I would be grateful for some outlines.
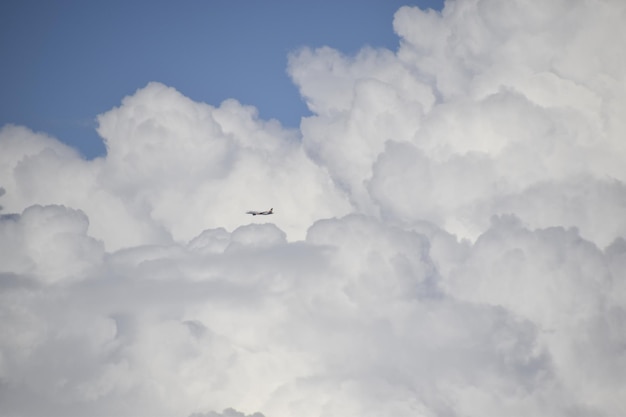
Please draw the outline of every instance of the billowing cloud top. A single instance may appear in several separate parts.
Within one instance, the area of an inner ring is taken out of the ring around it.
[[[0,138],[0,414],[10,416],[221,416],[225,417],[356,416],[612,416],[626,414],[626,175],[626,64],[623,2],[449,0],[441,13],[403,6],[392,23],[402,42],[397,51],[366,48],[351,57],[330,48],[302,49],[290,55],[288,71],[314,115],[303,120],[299,131],[284,129],[278,122],[260,120],[255,109],[230,99],[217,107],[189,100],[173,88],[152,82],[97,119],[107,155],[89,162],[55,139],[20,126],[3,126]],[[272,208],[275,215],[251,217],[244,212]]]

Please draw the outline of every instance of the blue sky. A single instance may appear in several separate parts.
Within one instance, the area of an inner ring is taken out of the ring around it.
[[[331,1],[187,0],[178,2],[166,1],[22,1],[10,0],[0,3],[0,54],[4,62],[0,84],[0,125],[17,124],[48,133],[77,148],[88,158],[103,154],[104,148],[94,129],[96,116],[118,105],[123,97],[155,80],[173,87],[192,99],[217,105],[229,97],[257,107],[262,119],[276,118],[286,126],[297,127],[301,117],[307,114],[307,109],[285,71],[288,53],[302,46],[318,47],[327,45],[350,55],[366,45],[396,50],[399,38],[392,32],[393,13],[404,4],[417,5],[422,8],[442,9],[443,0],[353,0]]]

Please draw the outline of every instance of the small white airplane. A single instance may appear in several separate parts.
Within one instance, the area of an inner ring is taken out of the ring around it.
[[[269,215],[273,214],[273,208],[269,209],[271,210],[265,211],[249,211],[245,213],[250,214],[254,216],[259,215]]]

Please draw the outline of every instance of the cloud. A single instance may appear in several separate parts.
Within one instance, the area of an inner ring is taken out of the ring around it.
[[[625,102],[621,2],[508,2],[459,0],[447,3],[442,13],[403,6],[392,22],[402,42],[397,51],[366,48],[350,58],[330,48],[302,49],[290,55],[288,71],[314,115],[303,119],[299,132],[259,118],[255,109],[230,99],[217,106],[195,102],[162,83],[150,83],[98,118],[98,131],[106,143],[107,155],[89,162],[56,139],[20,126],[3,126],[0,135],[0,414],[20,416],[119,416],[268,417],[297,416],[622,415],[626,383],[626,187],[623,109]],[[272,208],[273,216],[248,216],[245,211]]]
[[[93,161],[84,161],[74,152],[56,140],[23,128],[8,126],[0,132],[5,158],[3,174],[6,178],[5,209],[18,212],[32,204],[56,204],[78,207],[88,215],[93,236],[104,241],[108,250],[143,244],[162,244],[173,240],[187,241],[204,229],[218,227],[233,229],[245,221],[244,213],[251,209],[268,209],[280,200],[278,225],[293,239],[302,238],[310,224],[317,219],[347,213],[350,208],[345,196],[334,188],[326,170],[312,162],[298,144],[297,133],[282,128],[276,121],[265,122],[258,119],[254,108],[243,106],[233,100],[226,101],[218,108],[191,101],[172,88],[152,82],[133,96],[124,99],[121,106],[99,116],[99,131],[107,147],[107,156]]]
[[[223,410],[223,413],[211,412],[202,414],[200,413],[194,413],[189,417],[263,417],[262,413],[255,413],[252,415],[246,415],[231,408]]]
[[[98,265],[102,260],[104,252],[102,243],[86,235],[89,221],[82,212],[59,206],[30,206],[18,218],[6,217],[0,224],[2,230],[3,240],[2,263],[7,270],[17,274],[31,276],[44,281],[53,282],[79,279],[84,275],[89,273],[91,268]]]
[[[291,56],[289,71],[315,115],[302,121],[303,143],[309,154],[328,168],[337,185],[347,190],[357,210],[374,215],[401,214],[403,221],[431,220],[460,236],[474,239],[486,228],[491,214],[500,213],[492,204],[501,197],[514,198],[555,182],[570,183],[582,178],[600,188],[614,179],[623,184],[626,175],[622,165],[626,157],[623,141],[617,140],[624,127],[616,112],[623,108],[623,74],[615,73],[615,65],[623,60],[623,54],[610,54],[620,43],[606,38],[604,30],[618,25],[611,17],[606,25],[592,24],[621,6],[611,1],[589,11],[582,2],[571,8],[569,3],[555,2],[545,5],[516,2],[505,6],[492,2],[449,2],[441,13],[403,6],[395,15],[394,26],[402,41],[398,52],[366,49],[353,58],[328,49],[303,50]],[[618,219],[614,234],[599,235],[600,228],[585,228],[584,235],[605,246],[624,232],[624,225]],[[533,227],[548,226],[524,207],[507,208]],[[553,224],[569,227],[596,221],[569,215]],[[622,192],[614,187],[614,211],[622,211]],[[596,45],[599,66],[589,63],[590,45]],[[393,164],[403,160],[410,165],[408,176]],[[318,85],[342,84],[343,88],[318,89]],[[588,209],[584,216],[600,216]],[[412,153],[413,157],[398,155],[404,151]],[[411,158],[420,158],[420,163],[411,164]],[[336,109],[325,103],[341,103]],[[563,26],[563,18],[572,25]]]

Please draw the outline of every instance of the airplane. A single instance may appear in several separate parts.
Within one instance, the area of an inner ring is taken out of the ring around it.
[[[271,210],[265,211],[260,211],[262,212],[256,211],[249,211],[245,213],[250,214],[254,216],[259,215],[269,215],[273,214],[273,208],[269,209]]]

